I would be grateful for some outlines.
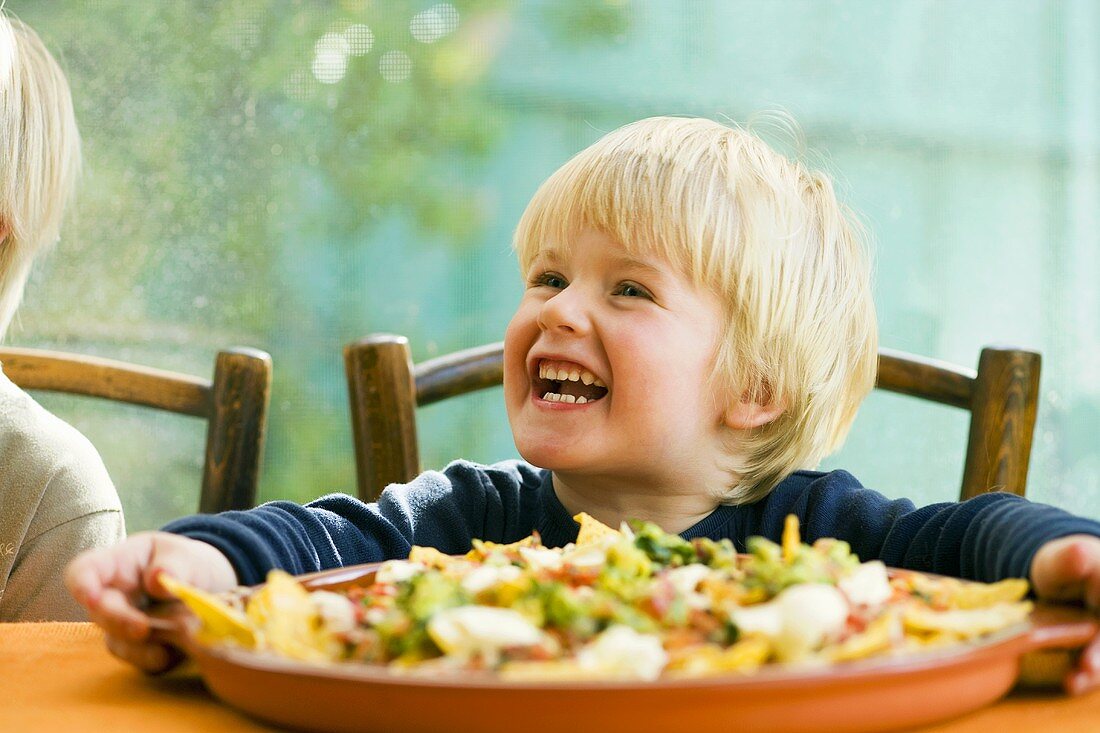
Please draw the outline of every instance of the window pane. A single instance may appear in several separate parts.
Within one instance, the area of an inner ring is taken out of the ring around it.
[[[39,265],[9,343],[69,349],[209,376],[218,349],[243,344],[270,351],[276,368],[261,494],[302,500],[355,485],[341,346],[373,330],[409,335],[417,359],[500,338],[522,288],[510,250],[510,234],[529,196],[551,171],[606,130],[648,114],[685,113],[744,121],[757,111],[784,107],[799,122],[815,161],[834,173],[846,202],[863,214],[877,243],[876,289],[883,345],[971,366],[985,344],[1009,342],[1040,350],[1044,357],[1042,398],[1028,494],[1091,516],[1100,504],[1100,455],[1087,437],[1100,430],[1100,384],[1091,373],[1100,356],[1098,132],[1100,128],[1100,11],[1091,3],[804,1],[479,0],[301,3],[284,0],[137,4],[123,0],[8,0],[7,8],[37,28],[68,70],[85,142],[86,171],[75,212],[57,249]],[[98,444],[126,501],[131,531],[157,525],[194,505],[203,442],[200,422],[127,411],[117,414],[76,400],[47,403]],[[878,395],[868,403],[847,447],[827,464],[848,468],[888,494],[930,501],[955,497],[961,474],[966,415]],[[439,466],[454,456],[499,460],[513,455],[499,390],[422,414],[425,466]]]

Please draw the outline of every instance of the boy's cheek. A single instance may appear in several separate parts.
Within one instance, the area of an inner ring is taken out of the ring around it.
[[[527,377],[525,363],[517,359],[510,359],[506,350],[503,369],[503,389],[505,406],[511,428],[514,432],[516,427],[515,422],[517,414],[527,399],[531,388]]]

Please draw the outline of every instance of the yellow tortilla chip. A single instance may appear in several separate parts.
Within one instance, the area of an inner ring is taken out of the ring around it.
[[[605,680],[609,677],[605,671],[583,667],[573,660],[525,661],[508,662],[502,665],[498,672],[502,679],[519,682],[542,682],[565,681]]]
[[[688,649],[672,658],[665,670],[671,677],[693,677],[734,672],[750,673],[756,670],[767,661],[772,652],[772,645],[764,636],[746,636],[728,648],[723,648],[714,644],[707,644]]]
[[[801,546],[801,542],[798,517],[793,514],[788,514],[785,519],[784,530],[782,536],[782,555],[784,564],[791,564],[794,560]]]
[[[894,640],[902,635],[903,631],[899,616],[896,612],[889,611],[872,621],[863,632],[854,635],[829,650],[827,657],[832,662],[851,661],[872,656],[890,649]]]
[[[1032,610],[1032,605],[1029,601],[1016,603],[1004,603],[985,608],[971,609],[952,609],[939,611],[916,605],[907,608],[903,613],[903,621],[906,631],[922,634],[946,633],[965,638],[970,638],[991,633],[1025,621]]]
[[[752,671],[764,663],[772,653],[772,646],[769,640],[762,636],[748,636],[721,652],[718,662],[720,671]]]
[[[526,547],[533,548],[541,546],[541,540],[534,534],[520,540],[510,543],[502,544],[484,540],[472,539],[472,549],[465,554],[464,558],[468,560],[477,561],[486,557],[496,550],[504,551],[515,550]]]
[[[908,630],[901,648],[905,651],[912,653],[948,647],[962,643],[965,639],[953,633],[941,632],[920,633]]]
[[[437,549],[432,547],[414,545],[411,549],[408,558],[409,562],[417,562],[429,567],[442,569],[455,562],[455,558],[441,552]]]
[[[254,648],[257,644],[256,633],[249,620],[244,614],[207,592],[191,586],[162,572],[158,577],[159,582],[170,593],[184,603],[202,624],[198,637],[204,643],[232,641],[246,648]]]
[[[254,626],[262,629],[264,646],[291,658],[306,661],[322,661],[332,658],[328,648],[331,644],[331,637],[323,631],[319,614],[306,589],[290,575],[280,570],[271,570],[268,575],[266,584],[250,598],[247,607],[247,616]]]
[[[988,607],[1003,603],[1013,603],[1022,600],[1027,594],[1030,587],[1027,580],[1017,578],[1003,580],[992,584],[976,583],[964,583],[951,595],[950,604],[953,608],[962,609],[972,609]]]
[[[603,543],[606,539],[611,538],[617,539],[622,536],[620,532],[604,524],[586,513],[582,512],[573,517],[580,525],[576,546],[579,548]]]

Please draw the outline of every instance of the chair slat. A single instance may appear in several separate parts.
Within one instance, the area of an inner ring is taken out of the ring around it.
[[[1041,356],[1036,352],[1007,348],[984,348],[981,353],[972,402],[972,414],[963,480],[962,498],[970,498],[986,491],[1001,490],[1024,496],[1038,407]]]
[[[969,410],[976,374],[975,370],[894,350],[880,349],[876,387],[883,389]]]
[[[414,409],[450,397],[501,384],[503,369],[503,345],[496,343],[456,352],[412,365],[407,338],[380,333],[350,345],[345,350],[360,495],[364,500],[374,500],[388,483],[407,482],[420,472]],[[880,349],[877,388],[971,411],[971,423],[960,495],[963,500],[992,489],[1024,492],[1036,412],[1040,363],[1038,353],[1008,348],[984,348],[976,370],[889,349]]]
[[[503,341],[483,346],[471,348],[425,361],[415,366],[416,399],[418,406],[425,406],[449,397],[500,385],[503,378]]]
[[[222,351],[217,356],[213,380],[92,356],[26,348],[2,348],[0,352],[3,373],[21,389],[60,392],[121,402],[205,419],[207,423],[207,443],[198,507],[203,513],[255,507],[258,493],[258,477],[265,431],[272,369],[270,356],[258,350],[241,348]]]
[[[352,397],[351,414],[359,493],[368,500],[376,499],[386,485],[409,480],[420,472],[415,416],[416,394],[411,355],[407,339],[389,334],[375,334],[346,347],[344,354],[349,393]]]
[[[124,402],[204,418],[209,416],[212,382],[180,373],[139,366],[97,357],[44,350],[17,348],[2,348],[0,352],[0,359],[5,375],[22,388],[61,392]]]
[[[220,352],[216,359],[200,501],[200,512],[211,513],[228,509],[246,509],[256,505],[258,482],[264,443],[272,373],[270,355],[253,349],[234,349]]]

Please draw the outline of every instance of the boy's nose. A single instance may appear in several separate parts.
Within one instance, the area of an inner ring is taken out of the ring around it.
[[[571,287],[567,287],[546,301],[541,308],[538,319],[539,326],[546,331],[558,331],[577,334],[583,334],[588,332],[590,325],[589,317],[581,296],[575,291],[570,293]]]

